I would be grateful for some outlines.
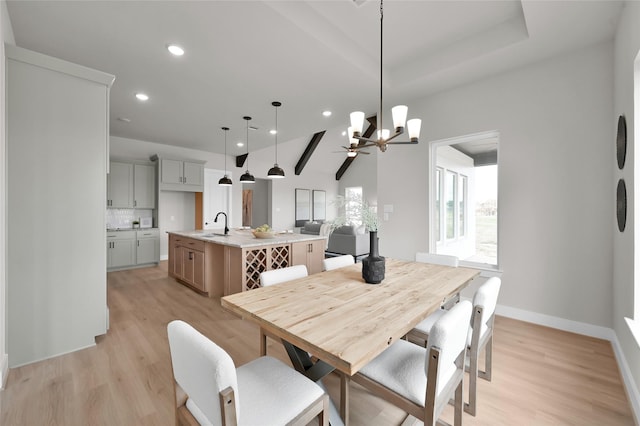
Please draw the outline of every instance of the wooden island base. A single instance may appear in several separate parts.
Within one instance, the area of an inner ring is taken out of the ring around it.
[[[169,251],[168,274],[182,284],[204,295],[211,297],[219,297],[260,287],[259,276],[262,271],[297,265],[305,265],[310,275],[321,271],[326,241],[326,237],[297,234],[280,234],[271,239],[257,239],[248,231],[231,231],[228,236],[219,236],[207,231],[188,231],[186,232],[169,232]]]

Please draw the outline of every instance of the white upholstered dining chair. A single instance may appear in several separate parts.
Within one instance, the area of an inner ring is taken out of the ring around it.
[[[464,364],[467,347],[466,343],[472,307],[470,302],[464,301],[457,304],[443,315],[433,326],[430,340],[426,348],[416,345],[404,340],[397,341],[361,369],[352,379],[370,391],[402,409],[428,426],[435,426],[443,410],[452,398],[454,399],[454,426],[460,426],[462,421]]]
[[[296,265],[287,267],[265,271],[260,274],[260,282],[262,287],[266,287],[308,276],[308,271],[305,265]],[[267,354],[267,342],[266,344],[267,335],[264,330],[260,327],[260,355],[263,356]],[[269,337],[280,342],[279,338],[269,333]]]
[[[427,263],[455,267],[459,267],[459,258],[455,256],[451,255],[436,254],[434,253],[417,252],[415,256],[415,262]],[[456,303],[460,302],[460,296],[458,292],[456,294],[444,301],[441,306],[441,309],[448,309]]]
[[[308,271],[305,265],[296,265],[288,267],[265,271],[260,274],[260,283],[262,287],[265,287],[308,276]]]
[[[473,315],[471,321],[467,343],[469,352],[469,402],[465,404],[465,411],[475,416],[477,411],[477,377],[491,381],[492,369],[492,350],[495,310],[502,281],[497,277],[491,277],[476,290],[473,299]],[[434,323],[448,311],[438,310],[421,322],[409,333],[409,337],[417,337],[425,341],[425,347],[430,337],[430,332]],[[485,349],[485,367],[484,371],[479,370],[479,356]]]
[[[223,349],[183,321],[173,320],[167,327],[176,402],[176,425],[283,425],[306,425],[317,416],[320,425],[328,426],[328,395],[320,386],[275,358],[260,357],[236,369],[232,359]]]
[[[327,271],[344,267],[355,264],[355,258],[351,255],[347,254],[345,255],[337,256],[329,258],[323,259],[323,270]]]

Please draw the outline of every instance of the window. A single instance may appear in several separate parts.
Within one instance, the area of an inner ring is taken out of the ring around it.
[[[362,219],[359,213],[359,206],[363,198],[363,194],[362,187],[345,187],[345,212],[346,222],[352,224],[359,226],[362,225]]]
[[[467,177],[463,175],[460,175],[458,183],[459,183],[458,190],[458,228],[460,238],[465,236],[466,215],[467,195],[466,187],[467,183]]]
[[[497,159],[498,135],[496,131],[432,143],[431,170],[433,184],[430,199],[431,220],[430,245],[432,253],[455,255],[464,263],[479,264],[494,268],[498,265],[498,240],[497,236],[498,224],[497,180],[498,168]]]
[[[442,175],[443,171],[442,168],[436,168],[435,187],[435,195],[434,226],[434,233],[437,242],[441,241],[441,227],[440,212],[441,208],[442,188]]]
[[[457,177],[456,173],[449,171],[446,172],[445,191],[445,204],[446,208],[445,215],[446,239],[451,239],[455,238],[456,234],[455,230],[456,226],[455,220],[456,218],[455,212],[456,188],[456,183]]]

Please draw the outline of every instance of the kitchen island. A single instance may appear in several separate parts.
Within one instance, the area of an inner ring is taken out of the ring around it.
[[[168,274],[179,282],[200,293],[212,297],[219,297],[260,287],[259,276],[262,271],[302,264],[306,266],[310,275],[321,271],[327,236],[290,233],[275,234],[273,238],[257,239],[250,230],[232,230],[227,236],[207,230],[194,231],[168,232],[169,239]]]

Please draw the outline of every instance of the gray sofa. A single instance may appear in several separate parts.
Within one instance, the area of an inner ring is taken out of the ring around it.
[[[369,253],[370,236],[368,231],[361,233],[358,228],[354,226],[347,225],[336,228],[329,236],[327,250],[329,252],[341,254],[348,254],[355,256],[365,255]]]
[[[320,229],[323,223],[318,221],[314,222],[306,222],[304,226],[302,228],[300,232],[302,234],[308,234],[319,235]]]

